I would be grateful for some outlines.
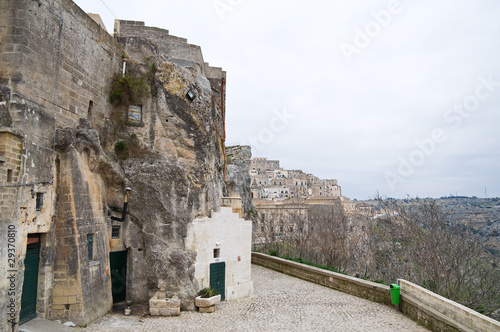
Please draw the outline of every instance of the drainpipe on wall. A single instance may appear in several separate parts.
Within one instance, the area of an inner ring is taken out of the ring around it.
[[[126,76],[125,75],[127,62],[125,58],[123,61],[122,68],[122,77]]]
[[[123,222],[125,221],[127,209],[128,204],[128,200],[131,189],[130,187],[127,187],[124,199],[124,203],[123,207],[122,214],[121,218],[117,217],[111,216],[111,219],[116,221]]]

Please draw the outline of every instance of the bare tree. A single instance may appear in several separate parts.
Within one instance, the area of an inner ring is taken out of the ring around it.
[[[283,225],[282,239],[292,250],[293,255],[304,259],[304,255],[307,251],[307,241],[309,233],[308,234],[307,226],[308,222],[306,213],[304,214],[305,210],[300,210],[299,209],[290,211],[287,215],[282,218],[282,227]]]
[[[358,250],[359,238],[351,229],[351,222],[341,207],[332,207],[327,211],[316,214],[310,222],[313,231],[311,231],[309,239],[309,245],[315,252],[319,254],[324,264],[328,266],[332,266],[340,272],[346,272],[352,266],[355,259],[355,254]]]
[[[390,276],[406,278],[452,300],[459,302],[474,309],[490,314],[500,306],[499,300],[500,288],[500,269],[492,262],[493,258],[485,249],[480,237],[467,230],[447,222],[451,219],[448,212],[444,211],[436,200],[409,199],[404,202],[378,198],[386,214],[384,223],[390,227],[389,238],[381,236],[378,244],[380,251],[391,256],[379,255],[377,263],[388,271]],[[399,266],[392,265],[399,262]]]

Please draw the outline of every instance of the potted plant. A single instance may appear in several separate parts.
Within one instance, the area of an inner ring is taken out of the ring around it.
[[[217,290],[209,287],[203,289],[198,292],[198,296],[195,299],[195,305],[199,308],[200,312],[214,312],[215,308],[214,308],[216,304],[220,302],[221,296]]]

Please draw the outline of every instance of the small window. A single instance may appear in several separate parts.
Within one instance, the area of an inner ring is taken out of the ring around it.
[[[40,211],[43,205],[43,193],[36,193],[36,211]]]
[[[112,226],[112,239],[119,239],[120,237],[120,227],[119,225],[117,226]]]
[[[220,256],[220,248],[216,248],[214,249],[213,250],[213,254],[214,258],[219,258]]]
[[[12,169],[7,169],[7,182],[12,182],[13,180],[13,173]]]
[[[89,262],[94,260],[94,234],[87,234],[87,240],[88,254],[88,258]]]
[[[186,97],[191,101],[193,101],[196,97],[196,96],[195,92],[191,89],[186,93]]]
[[[92,114],[92,111],[94,104],[92,100],[89,101],[88,112],[88,113],[89,118]]]

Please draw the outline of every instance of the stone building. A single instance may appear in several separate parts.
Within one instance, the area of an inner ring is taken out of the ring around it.
[[[254,241],[260,243],[268,241],[275,241],[285,236],[291,237],[308,234],[317,230],[318,220],[328,218],[332,218],[348,212],[340,197],[327,197],[319,198],[309,197],[308,199],[302,200],[273,201],[259,200],[255,201],[256,208],[258,215],[254,229]]]
[[[254,229],[255,234],[254,238],[254,242],[258,243],[271,242],[278,240],[282,237],[306,232],[308,227],[309,213],[308,206],[302,202],[294,201],[277,202],[257,201],[256,203],[256,207],[258,214]]]
[[[315,228],[320,221],[334,219],[342,214],[351,217],[356,213],[355,204],[352,200],[341,195],[341,189],[336,179],[322,179],[312,174],[308,174],[300,170],[286,170],[279,167],[279,161],[265,158],[252,158],[249,174],[251,181],[250,190],[255,203],[258,216],[254,224],[254,242],[259,243],[279,240],[281,238],[293,239],[307,237]]]
[[[144,22],[116,21],[114,38],[70,0],[39,1],[23,0],[0,0],[0,221],[0,233],[3,237],[0,255],[0,297],[7,304],[1,307],[0,331],[16,331],[19,323],[37,316],[50,319],[70,320],[82,326],[107,313],[115,302],[126,300],[145,303],[161,289],[169,296],[179,296],[182,309],[194,309],[193,299],[198,290],[206,286],[216,287],[229,298],[249,295],[252,290],[250,275],[250,259],[251,223],[238,218],[238,200],[223,205],[225,159],[225,72],[204,62],[200,48],[161,29],[144,26]]]
[[[309,197],[341,197],[341,189],[336,179],[321,179],[311,174],[307,174],[300,170],[285,170],[279,167],[279,161],[262,158],[252,158],[249,172],[251,179],[251,190],[253,198],[278,201],[292,199],[305,199]]]
[[[263,157],[256,157],[251,159],[251,162],[250,173],[253,174],[252,172],[259,172],[267,170],[272,170],[279,169],[279,161],[277,160],[268,160],[267,158]]]

